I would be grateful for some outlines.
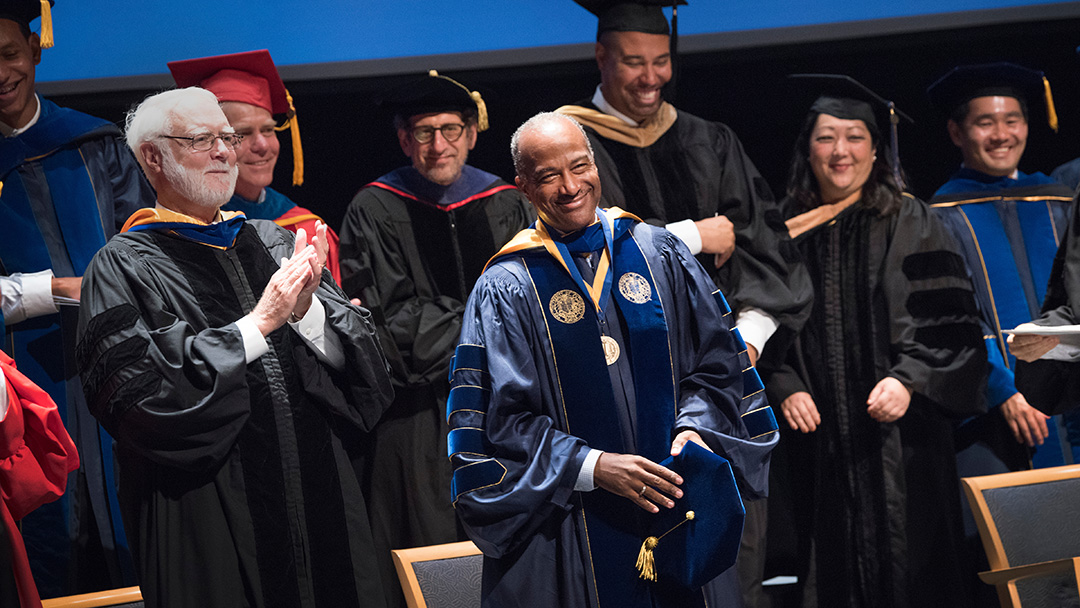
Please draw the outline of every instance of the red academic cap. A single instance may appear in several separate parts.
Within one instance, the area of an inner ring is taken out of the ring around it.
[[[294,163],[293,185],[303,184],[303,159],[295,108],[268,50],[264,50],[175,61],[167,64],[178,87],[196,86],[209,90],[222,102],[228,101],[246,103],[265,109],[272,114],[287,114],[289,120],[277,130],[291,127]]]
[[[290,108],[285,86],[267,49],[247,52],[176,61],[167,64],[178,87],[198,86],[214,93],[220,101],[242,102],[261,107],[274,114],[288,113]]]

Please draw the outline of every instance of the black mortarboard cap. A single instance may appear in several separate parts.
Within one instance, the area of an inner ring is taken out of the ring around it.
[[[38,17],[42,17],[40,38],[42,48],[49,48],[53,46],[51,7],[55,4],[54,0],[2,0],[0,4],[0,19],[10,20],[28,28],[30,23]]]
[[[901,173],[899,159],[897,125],[901,119],[913,124],[913,120],[895,107],[893,102],[882,97],[861,83],[847,75],[829,74],[793,74],[788,76],[792,83],[816,97],[807,112],[814,115],[824,113],[844,120],[863,120],[875,137],[880,140],[882,129],[888,129],[890,162],[897,184],[903,189],[904,183]]]
[[[578,4],[598,17],[597,41],[604,32],[611,31],[627,32],[632,31],[670,36],[670,54],[677,69],[678,39],[678,26],[677,7],[688,3],[684,0],[639,0],[635,2],[627,2],[623,0],[573,0]],[[666,88],[669,101],[674,99],[674,84],[678,75],[674,73]],[[672,17],[670,29],[662,9],[667,6],[672,6]]]
[[[943,115],[948,116],[960,105],[978,97],[991,96],[1007,96],[1026,100],[1029,112],[1044,118],[1052,130],[1057,131],[1057,117],[1048,80],[1041,71],[1032,70],[1013,63],[1000,62],[988,64],[957,66],[928,87],[927,93],[932,103]]]
[[[636,2],[627,2],[623,0],[575,0],[575,2],[598,17],[597,36],[606,31],[635,31],[653,34],[670,35],[668,22],[662,10],[666,6],[686,5],[685,0],[640,0]]]
[[[688,589],[697,589],[723,572],[735,563],[742,533],[745,512],[730,464],[727,460],[692,442],[687,442],[679,455],[665,460],[660,464],[679,474],[683,479],[683,497],[675,500],[673,509],[662,509],[650,526],[652,535],[645,540],[638,560],[642,578],[647,578],[641,563],[650,561],[657,582],[664,584],[671,582]]]
[[[902,119],[910,123],[914,122],[910,117],[896,109],[893,102],[882,97],[861,83],[847,75],[829,74],[793,74],[788,76],[793,84],[808,92],[807,96],[815,99],[809,109],[810,113],[824,113],[843,119],[859,119],[865,121],[870,128],[879,132],[893,122]]]
[[[480,93],[469,89],[458,81],[438,74],[437,70],[430,70],[427,76],[406,83],[391,90],[378,100],[378,104],[393,113],[406,119],[419,114],[446,112],[476,113],[478,131],[485,131],[488,127],[488,118],[486,105]]]

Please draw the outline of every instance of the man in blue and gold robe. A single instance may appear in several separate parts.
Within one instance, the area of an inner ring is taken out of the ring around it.
[[[1002,332],[1039,316],[1056,250],[1067,227],[1072,191],[1041,173],[1026,174],[1017,169],[1028,140],[1029,116],[1050,120],[1054,115],[1051,102],[1044,104],[1044,81],[1043,74],[1009,63],[956,67],[927,89],[932,101],[947,118],[948,135],[963,154],[963,165],[935,194],[929,204],[954,236],[968,267],[983,320],[983,331],[988,354],[987,413],[964,421],[956,431],[957,468],[960,476],[983,475],[1032,468],[1031,448],[1038,446],[1033,458],[1035,467],[1053,466],[1065,463],[1055,423],[1034,408],[1017,388],[1014,379],[1015,359],[1008,354]],[[972,553],[980,552],[975,522],[964,509],[965,530]],[[986,568],[971,562],[972,585],[985,587],[973,579],[975,572]]]
[[[20,370],[49,393],[58,404],[66,426],[82,456],[82,466],[70,478],[66,495],[34,512],[22,523],[24,537],[41,594],[45,597],[135,583],[116,503],[110,439],[87,412],[73,358],[76,307],[56,303],[78,303],[82,276],[92,256],[135,210],[152,203],[154,196],[128,149],[120,142],[118,129],[110,122],[62,107],[35,95],[35,69],[41,57],[42,38],[27,25],[42,11],[39,0],[5,3],[0,10],[0,47],[7,49],[0,59],[3,66],[0,94],[0,213],[5,220],[0,225],[0,325],[5,331],[3,348],[16,360]]]
[[[703,606],[703,589],[684,588],[664,578],[652,583],[636,577],[635,558],[657,514],[683,496],[681,477],[657,463],[692,440],[730,460],[741,493],[754,497],[766,493],[769,454],[776,441],[776,423],[725,300],[679,238],[617,209],[597,210],[602,191],[588,138],[578,123],[560,114],[541,114],[524,123],[512,140],[518,185],[541,216],[534,228],[521,232],[488,266],[469,299],[454,363],[448,413],[449,449],[454,469],[452,499],[469,535],[485,554],[482,599],[483,606]],[[740,535],[715,541],[737,547]]]
[[[986,416],[961,429],[962,434],[981,427],[973,441],[986,447],[979,458],[997,458],[1005,468],[972,470],[968,474],[983,474],[1028,468],[1028,453],[1021,445],[1036,446],[1049,436],[1053,445],[1056,433],[1015,388],[1013,374],[1014,360],[1007,354],[1002,332],[1037,317],[1043,300],[1054,256],[1067,225],[1072,192],[1042,173],[1026,174],[1017,169],[1027,142],[1029,112],[1042,117],[1043,75],[1009,63],[958,67],[930,87],[929,94],[937,106],[950,117],[947,124],[950,137],[963,154],[964,164],[935,194],[930,203],[958,241],[975,284],[977,297],[983,314],[989,359],[988,406],[997,406]],[[1052,449],[1039,449],[1035,457],[1036,466],[1062,465],[1062,455]]]

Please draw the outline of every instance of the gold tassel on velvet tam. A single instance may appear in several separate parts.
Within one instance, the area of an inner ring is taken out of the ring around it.
[[[299,186],[303,184],[304,180],[304,163],[303,152],[297,118],[292,96],[286,88],[286,96],[289,106],[288,117],[285,123],[274,129],[280,131],[290,129],[293,160],[293,175],[292,182],[293,186]]]
[[[1058,130],[1059,124],[1055,106],[1053,99],[1049,82],[1047,78],[1044,75],[1042,79],[1044,89],[1044,93],[1047,110],[1048,120],[1049,127],[1056,133]]]
[[[40,47],[44,49],[50,48],[54,46],[53,26],[52,21],[50,0],[40,0],[41,10],[41,18]]]
[[[477,128],[478,132],[483,132],[489,128],[489,119],[486,104],[481,95],[478,91],[471,91],[461,83],[451,78],[439,74],[437,70],[431,69],[428,73],[429,77],[440,78],[449,82],[463,89],[469,96],[476,106],[477,110]]]
[[[694,519],[695,515],[695,511],[687,511],[684,519],[666,532],[658,537],[649,536],[643,543],[638,556],[635,566],[639,572],[639,577],[648,581],[656,582],[658,577],[655,565],[655,561],[654,550],[662,538],[676,529],[683,524]]]

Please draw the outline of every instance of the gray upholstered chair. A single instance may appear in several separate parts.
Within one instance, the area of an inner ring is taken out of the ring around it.
[[[142,608],[144,604],[140,589],[136,587],[131,587],[107,590],[98,592],[42,600],[43,608]]]
[[[1080,464],[1061,467],[966,478],[962,481],[977,523],[991,570],[979,574],[983,581],[996,587],[1003,608],[1080,607],[1080,470]]]
[[[483,556],[477,547],[470,541],[392,551],[394,562],[409,608],[476,608],[480,607],[481,577]]]

